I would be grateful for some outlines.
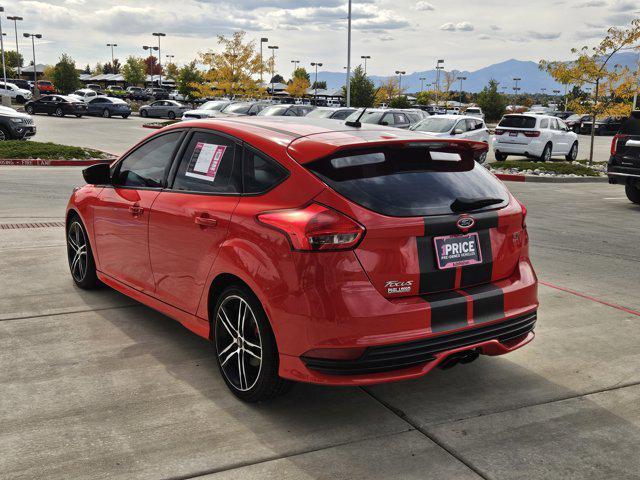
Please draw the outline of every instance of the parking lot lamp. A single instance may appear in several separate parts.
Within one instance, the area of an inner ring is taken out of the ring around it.
[[[439,106],[439,101],[440,81],[440,71],[445,69],[444,68],[444,59],[439,59],[437,60],[436,69],[436,107]]]
[[[399,86],[399,92],[398,97],[400,97],[402,93],[401,83],[402,77],[402,75],[406,74],[406,71],[401,71],[397,70],[395,72],[397,76],[398,74]]]
[[[273,80],[275,73],[275,52],[279,47],[275,45],[271,45],[267,47],[270,49],[272,53],[271,78],[271,94],[273,98],[274,92],[274,84]]]
[[[367,60],[372,58],[371,57],[370,55],[364,55],[360,58],[364,60],[364,73],[365,77],[367,73]]]
[[[24,17],[16,16],[7,16],[7,20],[11,20],[14,22],[14,26],[16,45],[16,53],[19,59],[18,35],[17,30],[17,21],[22,21]],[[17,73],[19,77],[21,73],[21,66],[19,61],[18,60]]]
[[[5,57],[4,48],[4,43],[2,30],[1,19],[1,15],[0,18],[0,47],[2,59],[3,76],[4,84],[5,89],[6,87],[7,80],[6,71]],[[0,12],[4,12],[4,7],[0,6]]]
[[[322,63],[312,62],[311,61],[311,66],[315,67],[315,71],[314,90],[314,104],[318,105],[317,104],[317,83],[318,67],[323,65]]]
[[[462,82],[468,78],[465,76],[459,76],[456,78],[460,81],[459,98],[459,107],[463,106],[462,105]]]
[[[166,54],[165,56],[168,60],[167,59],[168,63],[173,63],[173,58],[176,56],[172,54]]]
[[[296,69],[297,71],[298,65],[300,62],[300,60],[291,60],[291,63],[295,64],[294,65],[294,73],[295,71]]]
[[[118,45],[114,43],[107,43],[106,46],[111,48],[111,64],[113,70],[114,62],[114,47],[117,47]]]
[[[513,88],[516,96],[517,94],[520,89],[518,86],[518,82],[522,80],[520,77],[514,77],[513,80],[515,82],[515,86]]]
[[[352,1],[350,0],[348,2],[348,33],[347,60],[347,64],[346,87],[346,106],[350,108],[351,96],[350,76],[351,68],[351,35],[352,13]]]
[[[263,36],[260,40],[260,82],[263,83],[263,64],[264,66],[263,59],[263,44],[268,42],[268,38],[264,37]]]
[[[160,71],[159,80],[159,87],[162,88],[162,72],[161,51],[161,37],[165,37],[166,35],[165,33],[159,32],[154,32],[156,33],[152,33],[152,35],[157,37],[158,39],[158,59]]]
[[[42,38],[42,34],[23,33],[23,37],[28,38],[30,37],[32,41],[33,64],[33,70],[34,84],[33,88],[34,92],[34,96],[36,95],[37,87],[36,88],[37,76],[36,66],[35,45],[35,38],[40,39]]]
[[[426,79],[426,77],[420,77],[419,79],[421,83],[420,91],[422,92],[424,89],[424,82]]]

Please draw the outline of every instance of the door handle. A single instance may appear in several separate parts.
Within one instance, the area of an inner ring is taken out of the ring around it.
[[[133,216],[139,216],[143,214],[145,208],[141,207],[137,203],[129,207],[129,210]]]
[[[204,228],[209,227],[213,227],[217,226],[217,219],[210,217],[205,214],[204,214],[200,216],[196,216],[194,220],[196,224]]]

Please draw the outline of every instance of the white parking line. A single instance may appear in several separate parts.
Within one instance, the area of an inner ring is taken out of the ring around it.
[[[602,199],[605,200],[625,200],[628,198],[624,197],[606,197]]]

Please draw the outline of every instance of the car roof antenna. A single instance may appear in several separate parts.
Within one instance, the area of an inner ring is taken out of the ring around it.
[[[364,107],[364,109],[363,110],[355,121],[347,121],[346,120],[345,125],[358,128],[362,126],[360,120],[364,114],[368,107]]]

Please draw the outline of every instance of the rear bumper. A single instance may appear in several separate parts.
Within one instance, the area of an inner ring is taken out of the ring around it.
[[[640,168],[629,167],[609,164],[607,172],[610,184],[620,184],[625,185],[631,181],[640,181]]]
[[[309,321],[305,338],[298,337],[298,343],[306,343],[305,350],[298,355],[280,353],[280,376],[297,381],[333,385],[366,385],[415,378],[426,374],[450,356],[458,352],[471,351],[487,355],[501,355],[521,347],[532,340],[538,304],[537,295],[537,280],[528,259],[520,261],[515,273],[507,279],[458,291],[389,300],[383,298],[376,292],[358,291],[357,305],[367,314],[328,321],[317,318]],[[365,348],[364,353],[356,360],[327,360],[305,356],[305,352],[315,348]]]
[[[527,155],[536,156],[541,156],[545,145],[542,141],[536,139],[527,144],[517,144],[495,141],[493,145],[494,151],[507,154]]]

